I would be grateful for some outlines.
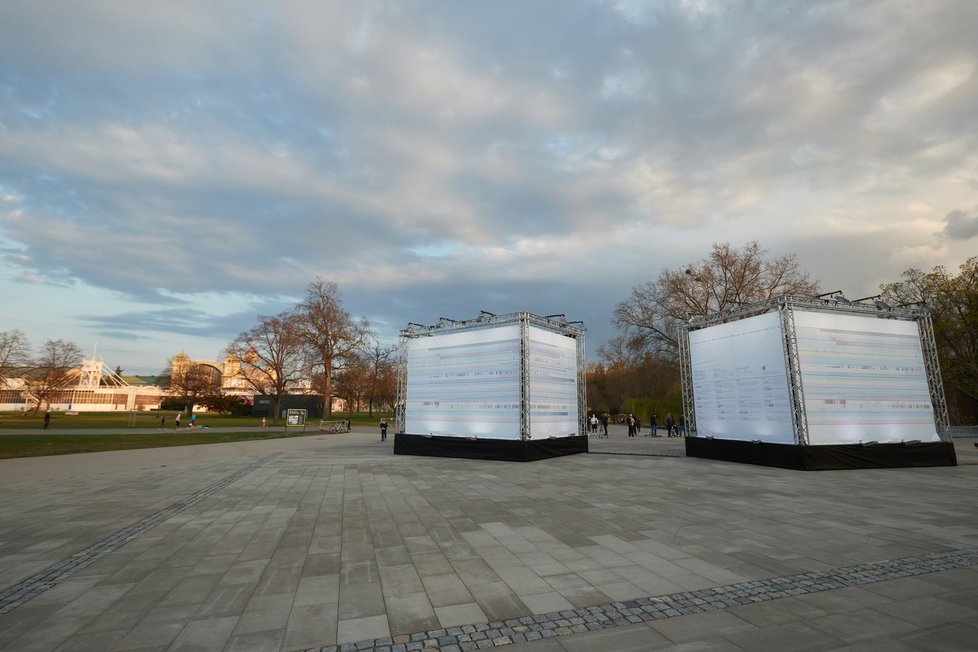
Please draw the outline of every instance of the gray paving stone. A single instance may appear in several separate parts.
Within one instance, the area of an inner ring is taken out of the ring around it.
[[[338,620],[337,640],[340,644],[384,637],[389,637],[391,633],[389,627],[386,615],[380,615],[349,619],[342,619]]]
[[[474,602],[473,598],[459,577],[453,573],[440,575],[431,575],[422,578],[425,589],[433,606],[438,607]]]
[[[438,626],[439,622],[435,612],[429,601],[426,593],[420,593],[386,597],[386,609],[391,633],[396,635],[430,630]]]
[[[526,465],[420,458],[406,460],[372,452],[375,442],[356,443],[355,433],[338,449],[328,437],[244,444],[290,450],[243,474],[241,461],[213,458],[160,467],[160,456],[181,455],[180,451],[154,450],[151,464],[107,474],[53,475],[46,483],[12,484],[0,460],[0,475],[11,498],[0,504],[0,531],[18,531],[12,550],[0,537],[0,580],[0,591],[34,571],[51,568],[57,584],[6,611],[0,601],[0,648],[19,649],[33,630],[52,632],[37,643],[64,650],[72,637],[90,644],[143,629],[150,647],[171,645],[166,628],[179,625],[189,633],[195,618],[242,619],[252,599],[281,595],[294,603],[285,622],[266,611],[268,630],[232,634],[227,648],[294,649],[292,643],[332,645],[341,621],[348,629],[357,618],[340,618],[339,605],[319,578],[333,576],[340,587],[383,584],[382,568],[413,567],[425,590],[427,577],[456,576],[470,597],[489,619],[506,621],[532,610],[518,596],[555,592],[574,609],[620,603],[580,624],[564,612],[522,632],[509,625],[463,633],[476,644],[507,638],[519,647],[537,642],[571,642],[583,627],[609,632],[634,619],[649,618],[678,632],[703,609],[735,617],[770,634],[751,642],[774,645],[811,618],[859,640],[837,638],[840,648],[882,639],[925,648],[924,626],[943,631],[933,639],[949,646],[967,636],[975,598],[975,570],[914,566],[913,555],[963,549],[978,539],[976,505],[956,484],[974,482],[976,469],[902,469],[860,473],[808,474],[695,460],[598,455],[570,457]],[[404,633],[432,631],[435,606],[426,592],[411,593],[424,608],[411,611],[380,594],[390,630],[401,614]],[[701,639],[679,643],[711,649],[725,641],[704,625]],[[656,595],[671,595],[668,609],[640,601]],[[68,558],[87,548],[73,574],[64,574]],[[854,609],[871,610],[864,622],[845,620]],[[806,580],[786,577],[821,569],[832,572]],[[133,585],[116,601],[110,597],[124,585]],[[433,586],[440,602],[446,600],[445,587]],[[247,616],[258,627],[260,609]],[[655,475],[656,491],[648,491],[648,478]],[[91,503],[76,500],[79,495],[98,497]],[[496,638],[473,638],[493,630]],[[719,586],[721,593],[696,595]],[[150,453],[131,452],[134,461]]]
[[[370,583],[366,584],[353,584],[340,586],[339,615],[340,620],[351,620],[380,615],[385,613],[384,597],[380,583]]]
[[[287,650],[301,650],[320,647],[337,640],[338,609],[336,603],[294,605],[290,612],[284,635],[283,648]]]
[[[276,650],[280,649],[285,630],[275,630],[265,631],[243,634],[236,634],[230,637],[224,649],[225,652],[266,652],[269,650]]]
[[[292,607],[293,594],[281,594],[279,595],[255,595],[250,599],[238,620],[234,633],[235,635],[274,630],[284,630]]]

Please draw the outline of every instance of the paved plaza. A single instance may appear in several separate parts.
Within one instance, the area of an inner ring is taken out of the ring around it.
[[[854,471],[804,472],[685,458],[681,439],[628,438],[614,427],[610,438],[591,440],[592,453],[527,463],[393,456],[393,437],[383,444],[374,430],[288,439],[0,461],[0,650],[376,650],[385,652],[436,649],[454,652],[498,647],[525,652],[592,650],[978,650],[978,452],[971,439],[956,440],[959,467]]]

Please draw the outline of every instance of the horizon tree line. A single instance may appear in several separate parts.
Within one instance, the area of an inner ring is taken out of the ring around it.
[[[600,412],[633,412],[643,415],[682,411],[678,363],[678,339],[681,323],[690,317],[785,294],[812,296],[818,293],[818,284],[800,266],[794,253],[774,258],[754,240],[739,248],[716,242],[703,260],[662,271],[657,279],[634,286],[630,295],[616,306],[612,319],[620,334],[598,348],[598,361],[587,366],[588,407]],[[381,343],[365,318],[354,319],[343,307],[338,284],[318,278],[307,286],[305,297],[296,306],[277,315],[259,316],[256,324],[233,339],[225,350],[240,360],[243,379],[255,393],[272,399],[278,417],[282,397],[291,391],[314,392],[322,396],[324,415],[331,416],[333,397],[345,400],[351,409],[392,409],[396,392],[396,346]],[[954,273],[939,265],[928,271],[912,268],[902,272],[901,280],[880,285],[880,297],[892,305],[921,304],[930,309],[951,422],[958,425],[978,422],[978,257],[970,257]],[[0,332],[0,387],[12,373],[24,379],[23,396],[32,404],[34,413],[69,382],[82,357],[81,349],[71,341],[47,340],[33,356],[26,334],[16,329]],[[196,365],[174,377],[172,359],[161,377],[184,404],[221,397],[219,377],[207,365]],[[222,410],[233,407],[225,400]]]
[[[819,284],[800,267],[795,253],[773,258],[754,240],[737,249],[728,243],[714,243],[708,255],[700,261],[661,271],[659,278],[638,285],[615,308],[612,321],[620,333],[598,349],[599,361],[590,365],[586,372],[589,407],[596,412],[635,413],[646,421],[651,414],[682,413],[678,350],[679,326],[691,317],[719,312],[724,309],[784,295],[811,296],[819,295]],[[960,265],[957,275],[939,265],[929,272],[913,268],[904,271],[900,281],[880,285],[880,298],[892,305],[922,305],[930,311],[951,424],[961,425],[978,423],[978,257],[972,257]]]
[[[305,297],[294,307],[274,315],[258,315],[256,324],[233,339],[225,349],[225,354],[234,358],[240,366],[237,377],[255,394],[269,398],[273,406],[273,423],[277,423],[283,398],[290,393],[316,393],[321,397],[324,417],[331,417],[333,398],[343,399],[352,411],[366,407],[371,414],[376,409],[392,409],[396,391],[395,346],[385,346],[379,341],[366,318],[354,318],[343,306],[337,283],[318,278],[307,286]],[[220,379],[210,378],[205,365],[191,364],[185,369],[175,369],[172,359],[163,375],[169,387],[181,397],[185,405],[220,393]]]

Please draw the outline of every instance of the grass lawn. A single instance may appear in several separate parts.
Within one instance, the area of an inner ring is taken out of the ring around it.
[[[0,430],[37,429],[37,434],[20,434],[0,435],[0,459],[120,450],[298,437],[322,434],[318,429],[319,419],[310,419],[304,431],[295,429],[286,432],[283,421],[260,430],[214,432],[218,428],[253,428],[261,425],[261,418],[198,413],[197,428],[181,427],[178,431],[173,428],[175,411],[161,412],[124,412],[80,413],[75,416],[53,411],[49,429],[57,432],[49,434],[41,430],[43,423],[43,412],[35,416],[16,412],[0,412]],[[383,416],[393,426],[393,416],[376,413],[372,415],[354,414],[350,423],[355,426],[377,426]],[[71,430],[92,429],[104,430],[106,434],[71,434]],[[146,429],[145,434],[112,433],[121,429]],[[332,416],[328,421],[342,421],[349,415],[341,413]],[[160,418],[165,415],[167,430],[160,431]],[[189,422],[184,414],[183,426]]]
[[[172,428],[174,424],[175,411],[154,411],[150,412],[83,412],[73,415],[68,415],[63,412],[53,412],[49,430],[138,428],[159,429],[162,417],[166,417],[166,426]],[[261,419],[249,416],[226,416],[213,413],[197,413],[197,422],[199,426],[220,427],[256,427],[261,425]],[[33,415],[16,412],[0,412],[0,430],[43,428],[43,412]],[[393,416],[376,413],[372,417],[365,414],[354,414],[351,420],[353,425],[377,425],[383,415],[393,424]],[[347,417],[347,413],[336,413],[329,420],[341,420]],[[318,426],[319,419],[310,418],[307,424]],[[185,414],[182,419],[182,425],[186,426],[190,418]],[[268,426],[273,425],[269,419]]]
[[[64,434],[54,435],[0,435],[0,459],[106,451],[218,443],[298,437],[322,434],[315,430],[284,432],[282,428],[245,432],[211,432],[201,429],[181,429],[177,431],[171,430],[162,432],[137,434],[77,435]]]

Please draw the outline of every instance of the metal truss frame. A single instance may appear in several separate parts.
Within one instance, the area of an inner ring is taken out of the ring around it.
[[[780,305],[779,314],[784,343],[783,350],[791,395],[792,409],[792,424],[796,444],[808,445],[810,441],[808,428],[807,411],[805,406],[803,382],[800,363],[792,302],[792,298],[787,297]]]
[[[938,434],[941,440],[947,442],[951,441],[948,411],[939,363],[939,359],[930,314],[924,314],[917,322],[921,340],[923,357],[933,406]]]
[[[784,343],[784,353],[792,400],[793,427],[796,443],[805,445],[809,443],[807,416],[804,401],[804,391],[794,321],[794,310],[859,314],[885,319],[893,319],[917,322],[928,386],[933,406],[936,431],[942,441],[950,441],[948,414],[931,319],[927,307],[890,307],[837,300],[833,298],[816,298],[793,296],[780,296],[716,313],[694,316],[683,325],[679,342],[683,408],[686,412],[686,419],[692,433],[696,434],[695,417],[695,398],[693,394],[689,335],[691,331],[775,311],[779,311]]]
[[[407,380],[407,342],[409,338],[402,331],[399,338],[397,376],[397,391],[395,403],[395,433],[401,433],[405,432],[405,416]]]
[[[689,328],[685,324],[681,326],[679,337],[679,354],[683,411],[685,416],[685,423],[687,431],[687,436],[696,436],[697,429],[696,424],[695,399],[693,392],[693,382],[691,370],[691,362],[689,344]]]
[[[520,391],[520,438],[525,441],[530,439],[530,421],[531,403],[529,370],[529,326],[533,325],[560,334],[574,338],[576,342],[578,434],[587,434],[586,418],[585,329],[581,322],[570,322],[562,315],[540,316],[526,312],[516,312],[497,315],[483,311],[478,317],[468,320],[456,320],[443,317],[436,324],[426,325],[412,323],[400,331],[397,395],[395,410],[395,420],[396,432],[405,432],[406,422],[407,376],[407,344],[410,339],[455,331],[468,331],[514,324],[520,325],[521,386]]]

